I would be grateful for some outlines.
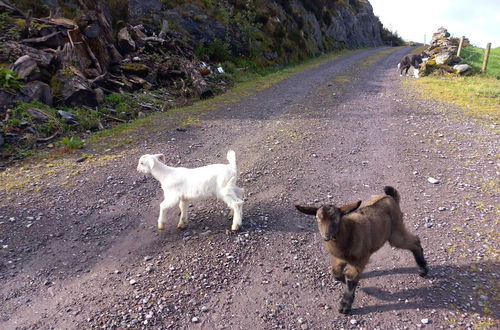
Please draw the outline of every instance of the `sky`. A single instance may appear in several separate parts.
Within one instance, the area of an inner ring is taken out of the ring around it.
[[[405,0],[369,0],[375,13],[387,29],[397,31],[400,36],[407,41],[424,42],[424,34],[426,38],[426,43],[429,43],[433,33],[441,26],[445,27],[452,36],[457,37],[464,36],[468,38],[473,45],[485,48],[487,43],[492,42],[492,48],[500,47],[500,0],[415,0],[411,1]]]

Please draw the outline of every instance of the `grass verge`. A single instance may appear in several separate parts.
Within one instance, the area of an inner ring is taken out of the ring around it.
[[[436,99],[458,106],[469,116],[497,121],[500,121],[500,85],[498,80],[492,77],[481,75],[467,77],[434,77],[430,76],[419,79],[405,80],[406,84],[412,86],[415,90],[420,92],[421,96],[426,99]]]

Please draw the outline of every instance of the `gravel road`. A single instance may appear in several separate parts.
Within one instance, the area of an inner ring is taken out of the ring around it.
[[[397,61],[412,48],[382,49],[359,50],[298,74],[234,103],[198,115],[180,130],[181,114],[161,117],[144,130],[126,133],[114,147],[89,149],[86,162],[74,162],[82,155],[73,155],[63,159],[32,162],[2,173],[0,193],[0,329],[158,328],[163,329],[334,329],[495,328],[499,326],[499,274],[498,251],[499,189],[498,124],[465,116],[452,106],[419,98],[396,72]],[[319,237],[314,219],[294,211],[294,203],[347,203],[381,193],[385,184],[398,188],[407,227],[420,236],[430,269],[428,278],[419,278],[411,253],[385,246],[373,256],[361,279],[351,315],[344,316],[336,311],[344,287],[334,281],[329,268],[329,257]],[[231,222],[223,203],[211,201],[191,205],[187,230],[176,230],[177,209],[170,211],[167,231],[156,231],[157,209],[163,195],[157,181],[136,172],[137,160],[143,153],[164,153],[169,165],[191,167],[226,161],[224,156],[229,148],[236,150],[240,175],[239,182],[245,189],[243,229],[235,235],[227,235]]]

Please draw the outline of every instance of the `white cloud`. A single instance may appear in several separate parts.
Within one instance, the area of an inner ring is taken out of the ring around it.
[[[369,0],[373,7],[375,15],[379,16],[384,26],[396,32],[407,41],[423,42],[425,34],[427,44],[437,29],[442,26],[448,29],[448,32],[457,37],[464,35],[476,46],[485,47],[486,43],[491,42],[493,47],[500,47],[500,1],[496,0],[419,0]]]

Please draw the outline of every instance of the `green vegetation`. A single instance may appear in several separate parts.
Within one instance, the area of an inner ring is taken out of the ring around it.
[[[0,68],[0,87],[16,89],[18,89],[22,87],[22,79],[17,76],[16,72],[6,68]]]
[[[461,56],[464,60],[464,61],[472,66],[476,72],[480,72],[482,65],[484,57],[485,49],[472,46],[466,46],[462,51]],[[486,75],[500,80],[500,47],[490,49],[490,55],[486,71]]]
[[[64,137],[59,143],[59,145],[68,150],[74,150],[83,148],[85,145],[85,141],[78,137]]]
[[[7,11],[0,14],[0,39],[11,40],[18,40],[20,33],[21,29],[25,27],[25,20],[21,19],[17,19],[15,20],[9,17],[11,13]]]
[[[222,62],[231,60],[232,56],[229,44],[217,39],[208,45],[204,45],[195,51],[196,56],[203,59],[204,56],[206,56],[212,61]]]
[[[397,32],[398,31],[391,31],[388,29],[384,27],[382,27],[381,36],[382,36],[382,40],[386,45],[395,46],[401,46],[405,44],[405,41],[401,38]]]
[[[423,97],[431,99],[439,99],[458,106],[462,109],[469,115],[482,118],[490,118],[497,121],[500,119],[500,113],[498,110],[500,106],[500,85],[497,79],[492,77],[479,75],[468,77],[440,77],[430,76],[415,80],[405,80],[410,84],[417,86]]]

